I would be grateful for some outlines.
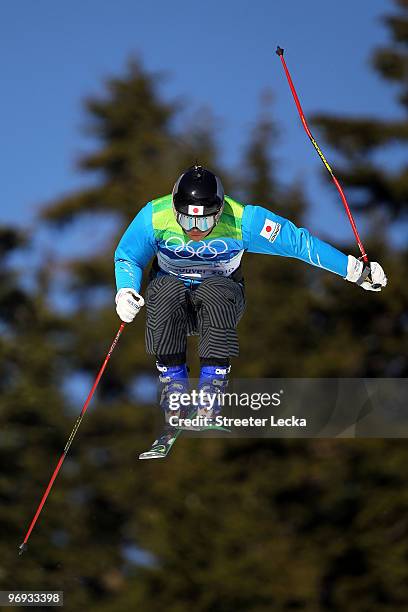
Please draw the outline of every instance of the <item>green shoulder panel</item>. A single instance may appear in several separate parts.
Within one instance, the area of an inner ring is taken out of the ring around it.
[[[172,194],[167,195],[159,198],[152,201],[152,221],[153,229],[156,240],[166,239],[170,235],[178,235],[182,237],[183,233],[182,229],[177,222],[173,211],[172,202]]]
[[[184,232],[177,222],[173,211],[171,194],[152,200],[152,224],[156,240],[164,240],[170,236],[185,236]],[[227,237],[238,240],[242,239],[242,231],[241,227],[244,205],[225,195],[225,203],[222,215],[217,225],[211,233],[211,238],[218,237]]]
[[[225,203],[222,215],[217,225],[211,233],[211,237],[227,237],[238,240],[242,239],[242,230],[241,228],[244,205],[234,200],[228,196],[225,196]]]

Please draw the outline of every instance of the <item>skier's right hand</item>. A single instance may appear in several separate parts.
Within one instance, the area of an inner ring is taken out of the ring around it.
[[[383,269],[378,262],[370,262],[369,266],[365,265],[360,259],[356,259],[353,255],[348,255],[348,263],[346,280],[356,283],[364,289],[372,291],[381,291],[381,289],[387,285],[387,278]],[[371,277],[368,280],[367,277]]]
[[[117,292],[115,300],[116,304],[116,310],[119,317],[124,323],[131,323],[141,308],[144,304],[144,298],[133,289],[129,288],[122,288]]]

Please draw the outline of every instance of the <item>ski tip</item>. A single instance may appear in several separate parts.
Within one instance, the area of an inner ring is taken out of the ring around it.
[[[156,459],[161,459],[166,457],[166,454],[158,453],[150,451],[148,451],[139,455],[139,460]]]
[[[282,48],[278,45],[276,50],[276,54],[279,56],[283,56],[284,52],[284,49]]]
[[[19,547],[19,556],[21,556],[28,548],[28,547],[27,543],[23,542]]]
[[[169,449],[167,448],[163,445],[159,445],[152,447],[150,450],[143,453],[139,455],[139,459],[143,460],[144,459],[156,459],[165,458],[167,454]]]

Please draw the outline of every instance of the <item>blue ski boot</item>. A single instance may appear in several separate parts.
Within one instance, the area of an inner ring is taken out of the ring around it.
[[[157,459],[166,457],[180,434],[182,430],[175,424],[170,424],[171,417],[176,417],[180,418],[186,410],[178,400],[178,396],[183,393],[188,393],[189,389],[188,378],[188,370],[185,364],[173,366],[166,366],[161,364],[157,361],[156,366],[159,371],[159,381],[161,384],[161,389],[160,404],[164,412],[165,424],[159,436],[153,443],[150,449],[140,454],[138,459]]]
[[[165,366],[156,361],[156,366],[160,373],[159,380],[162,386],[160,400],[160,405],[164,412],[166,425],[178,429],[177,425],[173,425],[169,422],[171,417],[175,417],[180,418],[184,416],[186,412],[186,408],[181,404],[180,399],[181,394],[189,393],[188,372],[186,364],[171,366]]]
[[[226,390],[228,385],[228,376],[230,372],[231,366],[219,366],[208,365],[201,366],[198,393],[198,407],[195,414],[203,420],[202,430],[213,429],[230,432],[230,430],[216,422],[216,417],[222,416],[223,394]]]

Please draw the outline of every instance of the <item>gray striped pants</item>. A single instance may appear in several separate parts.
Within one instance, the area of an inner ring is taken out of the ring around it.
[[[168,365],[185,363],[186,359],[187,335],[199,335],[198,352],[200,359],[219,363],[228,362],[229,358],[239,356],[239,346],[236,328],[245,308],[245,295],[243,285],[229,278],[217,275],[207,278],[194,288],[189,289],[176,277],[168,275],[158,275],[149,284],[145,293],[146,317],[146,349],[149,354],[154,354],[160,362]]]

